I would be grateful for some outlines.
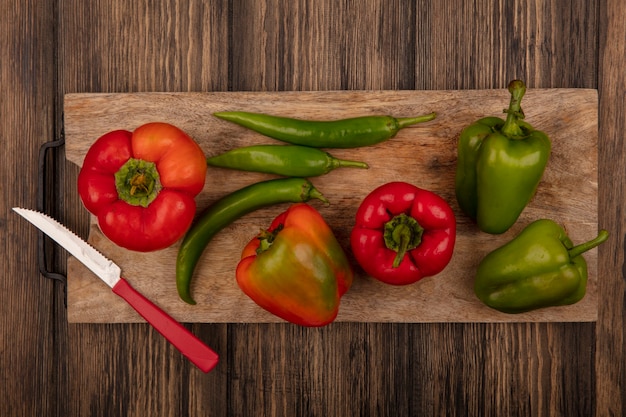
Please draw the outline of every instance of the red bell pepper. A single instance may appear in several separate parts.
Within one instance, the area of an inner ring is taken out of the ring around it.
[[[190,226],[196,211],[195,196],[203,189],[206,177],[206,161],[204,153],[197,143],[179,128],[166,123],[149,123],[138,127],[135,131],[117,130],[101,136],[88,150],[78,177],[78,189],[80,197],[86,209],[97,217],[99,226],[105,236],[117,245],[132,250],[145,252],[166,248],[181,238]]]
[[[261,233],[247,244],[242,253],[242,258],[236,269],[236,279],[243,292],[262,308],[287,321],[304,326],[322,326],[330,323],[336,318],[341,298],[351,286],[353,279],[353,271],[344,251],[336,239],[330,228],[319,213],[312,207],[304,203],[297,203],[274,219],[269,228]]]
[[[356,214],[356,222],[351,234],[351,245],[355,258],[366,273],[383,282],[395,285],[404,285],[413,283],[425,277],[434,275],[442,271],[451,259],[456,237],[456,223],[454,213],[446,201],[436,194],[404,182],[391,182],[378,187],[367,196],[359,207]]]

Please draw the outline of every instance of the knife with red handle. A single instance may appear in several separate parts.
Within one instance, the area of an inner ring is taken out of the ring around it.
[[[37,211],[20,208],[12,208],[19,214],[55,241],[81,262],[112,288],[113,292],[125,300],[149,323],[195,365],[204,372],[210,372],[218,363],[218,355],[178,322],[132,287],[121,275],[120,267],[105,257],[93,247],[53,218]]]

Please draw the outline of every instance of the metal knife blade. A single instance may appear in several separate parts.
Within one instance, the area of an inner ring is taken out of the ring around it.
[[[19,214],[49,236],[87,267],[112,288],[113,292],[129,303],[139,314],[187,357],[193,363],[204,372],[208,372],[218,364],[218,355],[182,325],[137,291],[122,277],[120,267],[103,255],[93,247],[56,220],[42,213],[33,210],[20,208],[12,208]]]
[[[33,210],[16,207],[12,209],[29,221],[55,241],[86,266],[106,283],[109,287],[113,288],[119,281],[121,274],[121,270],[119,266],[107,258],[92,246],[79,237],[70,230],[56,220],[47,215]]]

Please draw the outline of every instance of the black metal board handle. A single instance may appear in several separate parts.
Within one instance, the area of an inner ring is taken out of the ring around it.
[[[53,150],[58,149],[63,146],[65,142],[64,136],[62,133],[59,139],[47,142],[42,145],[39,150],[38,173],[38,183],[37,210],[46,214],[45,205],[45,200],[48,193],[46,182],[46,175],[47,171],[46,156],[49,150]],[[64,292],[65,306],[67,306],[67,278],[64,274],[48,270],[46,252],[46,241],[49,240],[43,232],[38,231],[38,261],[40,273],[46,278],[54,280],[63,284],[64,288]]]

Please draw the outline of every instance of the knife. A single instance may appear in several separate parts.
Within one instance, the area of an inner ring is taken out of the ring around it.
[[[56,220],[42,213],[28,209],[14,207],[13,210],[19,214],[55,241],[92,271],[110,287],[114,293],[121,297],[126,301],[149,323],[181,352],[185,356],[201,370],[206,373],[213,369],[218,364],[218,355],[178,322],[146,298],[131,286],[121,275],[121,268]]]

